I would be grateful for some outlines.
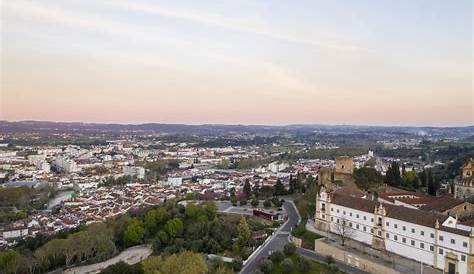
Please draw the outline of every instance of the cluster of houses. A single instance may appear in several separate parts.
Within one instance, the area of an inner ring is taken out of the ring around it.
[[[137,184],[130,184],[125,186],[107,187],[100,187],[92,190],[84,191],[77,195],[73,194],[68,198],[62,201],[57,212],[48,210],[30,214],[27,219],[10,223],[2,227],[0,231],[0,246],[14,246],[20,238],[33,237],[39,233],[47,235],[53,234],[63,230],[71,229],[83,224],[89,224],[115,218],[131,210],[157,205],[161,203],[165,200],[175,198],[176,191],[172,189],[166,189],[157,185]]]

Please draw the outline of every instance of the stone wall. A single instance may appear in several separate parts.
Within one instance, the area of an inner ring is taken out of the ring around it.
[[[300,248],[302,245],[302,239],[299,238],[294,236],[290,235],[290,239],[293,244],[297,247]]]
[[[335,246],[329,244],[323,239],[315,240],[315,250],[320,254],[327,256],[331,256],[335,259],[362,270],[371,273],[378,274],[382,273],[387,274],[402,274],[402,272],[399,272],[393,269],[361,257],[354,254],[341,249]]]
[[[336,167],[335,169],[336,173],[351,174],[353,174],[353,168],[354,170],[353,163],[353,159],[352,157],[344,156],[338,156],[340,157],[336,157]]]

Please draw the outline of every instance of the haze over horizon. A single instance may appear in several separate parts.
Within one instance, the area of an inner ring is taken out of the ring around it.
[[[197,1],[95,0],[45,0],[40,3],[26,0],[6,0],[1,2],[0,107],[0,120],[35,120],[132,124],[145,123],[278,125],[299,124],[415,126],[466,126],[474,124],[474,109],[472,41],[473,7],[471,1],[290,1]]]

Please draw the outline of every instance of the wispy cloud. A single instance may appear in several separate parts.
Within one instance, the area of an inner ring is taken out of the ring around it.
[[[144,41],[166,43],[175,46],[183,45],[186,41],[174,40],[163,35],[157,35],[156,29],[146,29],[141,26],[134,26],[130,24],[125,24],[115,20],[110,20],[104,17],[94,16],[83,12],[73,11],[59,7],[31,1],[19,0],[13,1],[6,1],[2,3],[5,12],[9,14],[19,15],[25,18],[32,18],[45,21],[88,30],[91,31],[109,34],[133,41]]]
[[[346,43],[328,43],[317,41],[313,39],[308,39],[299,35],[288,33],[273,29],[260,22],[250,21],[247,19],[231,18],[216,14],[213,14],[200,11],[192,11],[167,7],[153,3],[153,4],[135,1],[128,1],[114,0],[105,2],[125,9],[143,13],[153,14],[165,17],[170,17],[207,25],[214,26],[228,30],[253,34],[287,42],[318,47],[318,48],[345,51],[358,51],[367,49],[358,46]]]

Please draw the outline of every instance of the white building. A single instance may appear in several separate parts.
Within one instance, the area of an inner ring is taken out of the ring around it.
[[[18,228],[7,229],[2,232],[2,237],[5,239],[10,239],[21,238],[28,235],[29,231],[27,227],[16,227]]]
[[[69,173],[79,172],[80,170],[75,161],[66,157],[62,156],[57,156],[54,161],[54,165],[62,171]]]
[[[123,169],[122,169],[125,176],[130,176],[135,177],[139,179],[144,179],[145,175],[145,170],[143,167],[133,166],[123,166]]]
[[[269,164],[268,167],[272,172],[276,173],[282,171],[290,166],[288,165],[290,164],[286,163],[273,162]]]
[[[46,155],[44,154],[40,154],[36,155],[28,155],[28,158],[27,156],[29,163],[30,163],[36,166],[37,169],[47,173],[51,172],[50,171],[50,165],[47,161],[46,163]]]
[[[183,178],[181,177],[168,177],[166,184],[166,185],[173,186],[180,186],[182,184]]]
[[[351,230],[346,236],[377,249],[391,252],[410,259],[442,270],[446,273],[461,274],[467,274],[474,273],[474,232],[471,227],[458,224],[457,219],[453,217],[406,207],[380,203],[372,200],[339,193],[328,193],[323,189],[316,197],[315,227],[320,230],[328,231],[335,234],[340,234],[342,225]]]

